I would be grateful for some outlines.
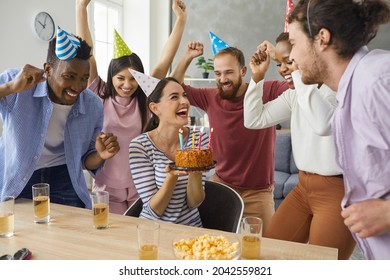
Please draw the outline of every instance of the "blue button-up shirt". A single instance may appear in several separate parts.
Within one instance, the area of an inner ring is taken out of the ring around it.
[[[357,202],[375,198],[390,199],[390,66],[390,52],[382,50],[369,51],[367,47],[363,47],[354,55],[340,81],[336,97],[339,104],[334,115],[332,126],[336,148],[336,159],[344,174],[345,190],[345,196],[342,203],[344,207]],[[356,234],[355,236],[367,259],[390,259],[390,232],[361,240]]]
[[[49,123],[53,110],[53,105],[49,98],[47,83],[41,82],[31,89],[18,93],[12,94],[0,99],[0,112],[3,124],[3,133],[0,139],[0,195],[11,195],[17,197],[22,191],[31,177],[40,158],[44,145]],[[70,112],[66,122],[64,136],[64,145],[67,168],[74,188],[78,196],[85,204],[88,209],[92,206],[82,169],[86,156],[95,151],[95,142],[97,135],[101,132],[103,123],[103,108],[101,100],[91,91],[86,88],[80,95]],[[9,82],[19,73],[20,69],[10,69],[0,74],[0,85]]]

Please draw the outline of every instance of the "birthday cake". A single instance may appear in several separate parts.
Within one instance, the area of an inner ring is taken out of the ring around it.
[[[199,168],[212,166],[214,165],[213,154],[212,150],[209,148],[205,148],[203,149],[191,149],[177,150],[175,154],[175,162],[176,166],[188,168]]]

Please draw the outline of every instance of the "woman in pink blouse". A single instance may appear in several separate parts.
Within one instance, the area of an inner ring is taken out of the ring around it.
[[[110,195],[110,212],[114,213],[123,214],[127,209],[138,197],[130,171],[128,147],[131,140],[142,132],[147,122],[148,118],[146,103],[146,96],[128,69],[130,68],[143,73],[144,69],[141,59],[134,52],[129,55],[125,55],[121,57],[112,59],[110,63],[106,83],[99,77],[97,72],[96,61],[92,55],[90,62],[91,67],[88,87],[102,98],[104,106],[104,118],[103,131],[108,130],[113,132],[117,137],[121,149],[117,155],[106,162],[102,170],[95,179],[94,190],[107,190]],[[187,17],[185,12],[186,6],[181,0],[174,0],[172,8],[176,16],[176,21],[172,31],[163,49],[159,62],[152,71],[151,75],[159,79],[165,78],[178,48],[184,29]],[[76,33],[92,46],[92,37],[88,26],[87,7],[91,0],[76,0]]]

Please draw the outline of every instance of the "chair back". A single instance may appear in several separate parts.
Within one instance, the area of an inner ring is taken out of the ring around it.
[[[124,214],[124,215],[129,216],[135,217],[139,217],[139,216],[141,212],[143,207],[143,203],[140,197],[136,201],[134,201],[132,205],[128,208]]]
[[[230,187],[222,183],[205,180],[205,199],[198,208],[202,222],[204,228],[216,229],[230,232],[239,233],[240,229],[240,223],[243,215],[244,203],[240,195]]]

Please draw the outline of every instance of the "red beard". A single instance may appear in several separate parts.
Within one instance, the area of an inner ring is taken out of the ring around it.
[[[231,82],[229,82],[222,84],[218,82],[217,81],[217,86],[219,90],[219,94],[222,99],[231,100],[235,99],[237,95],[239,89],[242,83],[242,78],[240,78],[238,82],[236,84]],[[227,91],[224,90],[223,87],[224,84],[232,84],[232,88]]]

